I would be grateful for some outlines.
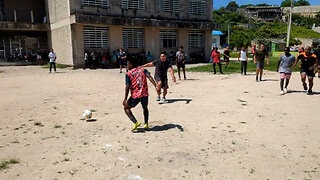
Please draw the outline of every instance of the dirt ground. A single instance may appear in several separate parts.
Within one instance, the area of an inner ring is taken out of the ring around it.
[[[320,87],[320,80],[316,77],[314,90],[316,94],[308,97],[302,90],[299,74],[294,73],[289,88],[291,92],[281,97],[277,72],[266,72],[265,81],[257,83],[253,74],[246,76],[236,75],[214,75],[207,73],[188,73],[188,81],[179,81],[175,84],[170,81],[170,92],[167,97],[169,102],[160,106],[156,101],[155,87],[150,87],[149,107],[151,131],[135,133],[130,132],[132,124],[123,111],[122,102],[124,95],[124,74],[119,74],[118,70],[78,70],[64,69],[55,74],[48,74],[48,70],[38,67],[0,67],[0,82],[0,161],[15,159],[19,160],[19,164],[10,165],[8,169],[0,170],[0,179],[320,179],[320,117],[319,113]],[[91,121],[80,120],[84,109],[95,110]],[[143,121],[142,109],[139,104],[133,111],[139,121]]]

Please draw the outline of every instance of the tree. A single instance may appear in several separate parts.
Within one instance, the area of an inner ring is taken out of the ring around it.
[[[255,6],[271,6],[269,4],[263,3],[262,4],[258,4]]]
[[[244,4],[246,5],[241,5],[240,8],[244,8],[254,6],[253,4]]]
[[[227,10],[232,11],[236,11],[239,7],[239,6],[235,1],[231,1],[226,7]]]
[[[230,35],[230,45],[233,47],[241,48],[242,47],[249,47],[247,46],[251,45],[251,42],[254,38],[254,33],[250,31],[247,29],[240,27],[234,26],[232,29],[232,33]]]
[[[298,0],[295,4],[295,6],[308,6],[311,4],[306,0]]]
[[[294,1],[294,6],[308,6],[311,4],[306,0],[297,0],[299,1]],[[290,7],[291,5],[291,0],[285,0],[281,3],[281,7]]]

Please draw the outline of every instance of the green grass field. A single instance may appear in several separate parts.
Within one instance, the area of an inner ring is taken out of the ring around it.
[[[59,69],[63,69],[69,67],[67,65],[61,64],[56,64],[56,68]],[[41,67],[46,68],[50,68],[50,63],[47,64]]]
[[[237,61],[231,61],[226,69],[223,64],[223,72],[229,74],[236,73],[240,73],[241,71],[241,63]],[[185,70],[188,72],[208,72],[213,73],[213,69],[212,64],[211,62],[210,64],[196,67],[188,68]],[[265,70],[273,71],[277,71],[278,59],[273,57],[271,58],[270,59],[270,64],[267,66],[265,63]],[[247,68],[247,72],[255,72],[256,70],[256,66],[253,61],[249,61],[248,64]],[[295,71],[299,71],[299,68],[297,67],[293,70]],[[218,66],[216,66],[218,72]]]

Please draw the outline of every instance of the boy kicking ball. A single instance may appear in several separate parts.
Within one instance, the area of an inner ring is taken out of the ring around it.
[[[141,123],[137,121],[133,114],[131,110],[131,108],[133,108],[140,103],[141,103],[143,110],[145,123],[144,126],[145,129],[148,129],[148,120],[149,116],[148,105],[148,89],[147,78],[149,79],[152,84],[156,87],[156,83],[147,70],[145,69],[136,68],[136,62],[128,58],[127,62],[127,66],[129,70],[130,71],[126,74],[126,78],[125,97],[123,101],[124,110],[126,114],[129,118],[134,124],[132,131],[136,130],[141,124]],[[130,90],[131,96],[128,101],[127,99],[129,92]]]
[[[285,50],[285,54],[283,55],[281,55],[278,65],[278,69],[280,74],[280,86],[281,90],[280,95],[285,95],[283,94],[287,93],[287,88],[289,84],[289,81],[291,77],[292,67],[294,65],[295,61],[295,57],[291,54],[290,55],[290,51],[288,47],[286,47]],[[285,90],[284,87],[284,80],[286,79]]]

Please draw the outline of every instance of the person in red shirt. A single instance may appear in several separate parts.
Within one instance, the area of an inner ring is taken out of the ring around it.
[[[215,48],[214,46],[213,51],[211,57],[212,57],[213,69],[215,75],[216,73],[216,64],[218,64],[220,72],[220,74],[224,74],[222,71],[222,69],[220,61],[220,52],[219,52],[217,47]]]
[[[128,59],[127,62],[127,66],[129,70],[126,75],[125,97],[123,101],[124,110],[126,114],[129,118],[134,124],[132,131],[136,130],[141,124],[141,123],[137,121],[133,114],[130,108],[134,108],[137,104],[141,103],[143,108],[144,116],[145,123],[144,128],[147,129],[149,128],[148,123],[149,114],[148,107],[148,89],[147,78],[149,79],[152,84],[156,87],[157,87],[156,83],[150,74],[146,69],[143,69],[137,68],[136,62],[134,60]],[[131,97],[128,99],[129,90],[131,93]]]

